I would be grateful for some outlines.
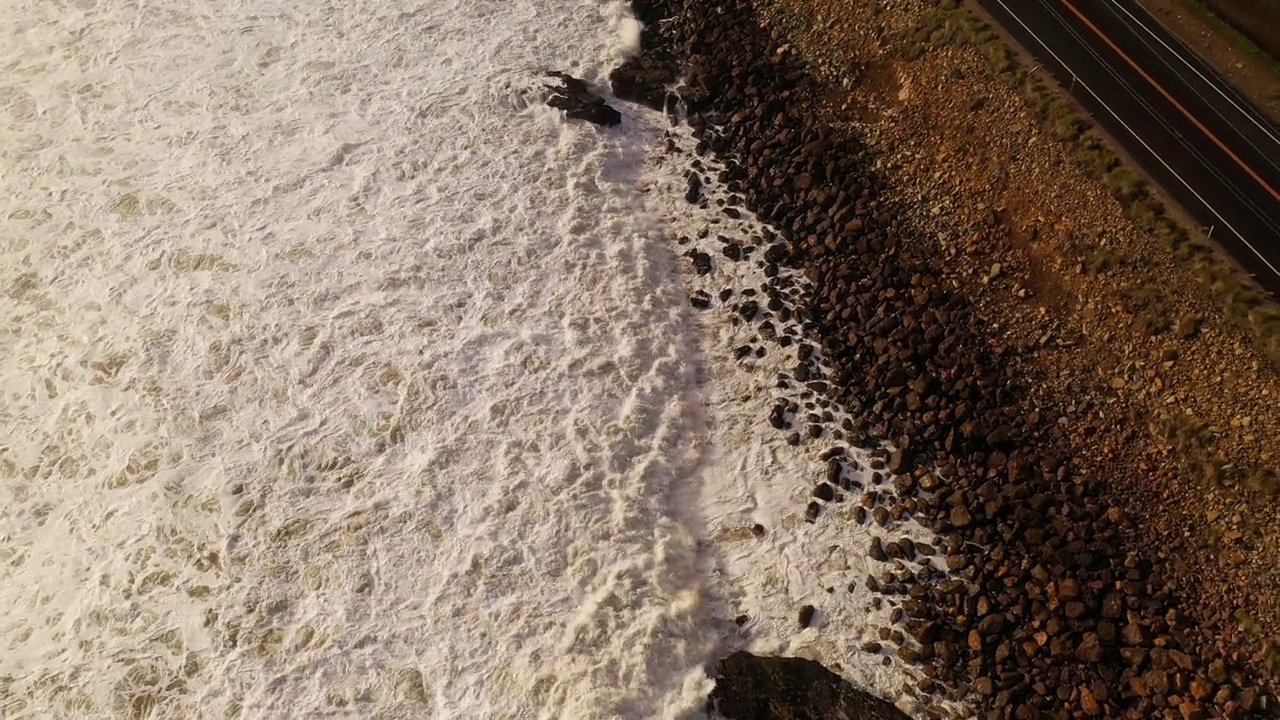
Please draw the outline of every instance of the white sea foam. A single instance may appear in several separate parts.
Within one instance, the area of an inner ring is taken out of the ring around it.
[[[706,447],[696,472],[702,537],[719,618],[746,615],[746,624],[739,629],[724,621],[727,647],[760,653],[801,656],[817,660],[854,683],[918,715],[924,708],[909,690],[921,676],[917,669],[902,665],[889,646],[874,654],[861,648],[891,625],[892,603],[879,603],[866,585],[867,574],[879,575],[892,567],[866,557],[870,539],[932,541],[932,533],[910,520],[885,527],[855,523],[853,516],[864,498],[857,486],[879,492],[878,507],[887,504],[890,476],[871,471],[871,453],[831,437],[847,415],[836,408],[822,438],[792,445],[766,421],[776,399],[803,400],[794,381],[787,389],[776,385],[780,374],[789,374],[797,363],[796,345],[785,348],[762,337],[760,323],[742,322],[734,308],[744,289],[757,289],[756,300],[764,306],[766,275],[756,261],[730,262],[722,255],[722,237],[746,246],[759,243],[765,226],[746,212],[741,219],[728,219],[720,210],[732,194],[715,178],[725,166],[709,158],[697,159],[706,169],[706,208],[693,210],[683,201],[684,175],[695,144],[686,125],[670,132],[680,154],[656,159],[646,173],[647,204],[672,235],[688,241],[676,250],[700,249],[712,256],[713,272],[699,277],[684,263],[684,284],[715,298],[725,287],[734,291],[727,302],[716,302],[701,315],[705,372],[698,378],[704,416],[695,433]],[[815,485],[827,477],[827,467],[820,455],[837,445],[846,449],[845,475],[857,483],[841,502],[825,504],[817,522],[806,522],[804,511]],[[799,628],[797,610],[808,603],[817,609],[812,627]],[[803,337],[797,323],[771,316],[774,329]],[[744,346],[766,350],[766,356],[735,357],[734,350]],[[808,286],[803,276],[782,269],[799,288]],[[961,706],[945,700],[939,705],[962,712]],[[756,524],[766,529],[760,538],[752,530]],[[920,563],[893,561],[915,570]]]
[[[0,715],[7,717],[418,717],[568,718],[681,716],[699,705],[708,683],[699,666],[723,648],[724,614],[747,605],[757,648],[792,649],[794,599],[820,591],[804,527],[751,549],[727,535],[696,543],[762,510],[744,507],[744,491],[768,508],[764,521],[793,528],[795,484],[765,490],[763,480],[813,462],[760,443],[755,405],[729,402],[749,381],[718,348],[705,357],[659,218],[674,223],[678,206],[636,192],[663,123],[657,115],[628,107],[623,127],[605,131],[564,121],[539,99],[537,71],[561,68],[597,83],[636,44],[638,31],[621,2],[506,0],[270,1],[208,5],[44,0],[8,6],[0,33],[0,591]],[[850,632],[824,658],[888,692],[901,674],[855,656]],[[650,168],[650,183],[673,182],[671,169]],[[860,539],[823,524],[852,550]]]
[[[5,715],[311,716],[388,714],[487,717],[652,716],[693,703],[706,650],[694,626],[699,610],[690,536],[666,503],[668,485],[683,474],[689,334],[660,240],[629,187],[658,131],[642,124],[611,133],[564,122],[532,92],[540,68],[568,69],[598,81],[621,56],[631,23],[619,2],[262,2],[229,5],[36,3],[7,11],[3,40],[3,355],[2,624]]]

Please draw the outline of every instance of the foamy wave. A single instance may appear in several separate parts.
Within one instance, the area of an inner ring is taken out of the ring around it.
[[[687,451],[690,331],[665,250],[628,187],[659,125],[636,120],[612,134],[565,123],[522,93],[535,67],[568,69],[600,82],[635,34],[620,3],[465,2],[247,3],[202,10],[172,1],[142,5],[40,4],[12,9],[3,32],[10,70],[0,94],[0,159],[6,171],[0,235],[5,403],[0,451],[0,602],[11,608],[0,629],[8,651],[0,660],[0,714],[13,718],[238,716],[651,717],[693,707],[704,682],[698,666],[710,650],[689,529],[668,507],[669,492],[698,458]]]

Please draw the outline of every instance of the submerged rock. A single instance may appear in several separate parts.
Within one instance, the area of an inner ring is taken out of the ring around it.
[[[814,661],[802,658],[764,657],[740,651],[721,659],[715,666],[714,680],[716,684],[708,699],[708,711],[728,720],[911,720],[908,716],[886,701],[855,688],[845,680]]]
[[[562,72],[548,71],[545,75],[559,80],[559,84],[551,83],[545,85],[552,92],[546,101],[547,106],[563,110],[568,118],[584,120],[600,126],[613,126],[621,123],[621,114],[614,108],[606,104],[603,98],[592,92],[584,81]]]

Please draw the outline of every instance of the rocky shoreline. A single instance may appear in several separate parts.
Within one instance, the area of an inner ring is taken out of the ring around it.
[[[867,448],[885,440],[894,448],[879,455],[879,469],[895,474],[891,492],[869,490],[856,497],[867,511],[858,516],[888,528],[909,517],[939,534],[933,553],[910,542],[874,543],[867,552],[889,563],[925,556],[914,572],[906,564],[865,582],[898,609],[897,656],[921,669],[920,696],[961,699],[983,717],[1245,718],[1269,713],[1269,698],[1239,661],[1185,617],[1152,549],[1142,544],[1125,509],[1101,502],[1096,480],[1074,474],[1070,448],[1060,441],[1050,418],[1028,409],[1016,372],[1018,348],[993,343],[980,311],[944,280],[939,258],[908,215],[880,200],[886,182],[872,171],[872,158],[858,138],[824,124],[815,110],[825,92],[780,35],[764,30],[746,0],[634,0],[633,8],[644,25],[641,52],[612,75],[615,95],[669,111],[677,98],[685,106],[701,152],[716,154],[729,168],[718,178],[780,236],[757,257],[736,259],[760,263],[773,280],[782,265],[803,272],[813,290],[806,297],[772,280],[742,319],[762,324],[794,305],[809,339],[818,346],[778,381],[809,392],[805,405],[780,403],[769,419],[791,442],[827,442],[830,479],[818,483],[804,512],[810,521],[825,522],[824,506],[856,495],[841,485],[844,443]],[[798,718],[805,693],[773,703],[765,697],[736,717],[760,717],[758,708],[791,704]],[[752,672],[724,673],[716,692],[726,694]],[[702,177],[691,171],[687,200],[701,203]],[[835,427],[823,417],[835,406],[852,417]],[[738,691],[765,693],[759,682]],[[936,704],[924,716],[945,716]]]

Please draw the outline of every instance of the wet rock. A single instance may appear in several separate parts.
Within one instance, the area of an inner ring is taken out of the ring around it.
[[[675,80],[679,71],[679,64],[674,56],[666,52],[651,51],[631,56],[610,73],[609,77],[614,95],[621,99],[637,103],[656,110],[663,110],[669,98],[668,86]],[[671,100],[678,101],[674,96]]]
[[[827,462],[844,457],[846,450],[843,446],[833,446],[822,453],[818,458],[822,461]]]
[[[935,621],[921,623],[909,633],[920,645],[930,645],[937,640],[942,629],[942,623]]]
[[[889,557],[883,546],[880,537],[873,537],[869,544],[868,555],[871,559],[881,562],[887,562]]]
[[[703,185],[701,177],[696,173],[689,173],[688,182],[685,198],[688,203],[693,204],[697,204],[702,200],[703,194]]]
[[[798,614],[798,618],[800,627],[805,628],[810,626],[814,617],[816,610],[813,605],[806,604],[801,607]]]
[[[771,410],[768,420],[771,426],[780,430],[785,429],[791,425],[787,417],[787,407],[784,401],[774,405]]]
[[[710,255],[704,252],[696,250],[690,250],[685,253],[685,257],[688,257],[692,262],[695,272],[699,275],[706,275],[712,273],[712,265]]]
[[[887,527],[891,517],[890,511],[884,507],[877,507],[872,510],[872,515],[875,523],[881,527]]]
[[[554,82],[546,83],[545,87],[550,91],[546,102],[548,106],[563,110],[568,118],[583,120],[602,126],[613,126],[621,123],[621,114],[614,108],[606,104],[603,98],[592,92],[584,81],[568,74],[556,71],[547,71],[546,76],[553,78]]]

